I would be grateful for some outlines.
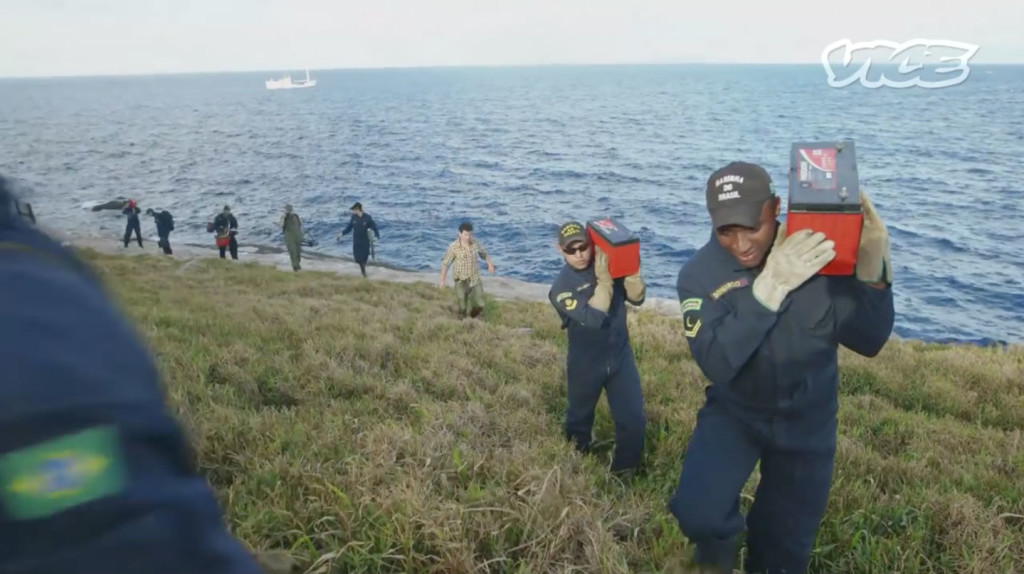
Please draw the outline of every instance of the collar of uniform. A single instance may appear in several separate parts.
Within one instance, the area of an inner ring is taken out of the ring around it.
[[[763,264],[757,268],[749,269],[741,266],[731,254],[718,243],[714,230],[712,228],[710,243],[713,255],[718,263],[733,273],[743,273],[748,274],[752,281],[763,269]],[[777,313],[781,313],[788,309],[792,300],[792,297],[786,297],[781,304]],[[771,250],[769,247],[769,255]]]

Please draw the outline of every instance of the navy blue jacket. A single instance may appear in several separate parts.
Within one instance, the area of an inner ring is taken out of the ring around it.
[[[0,364],[4,370],[0,405],[0,571],[13,573],[158,572],[256,573],[262,571],[249,554],[226,530],[216,496],[196,469],[189,443],[166,405],[153,359],[129,323],[120,315],[88,269],[63,248],[34,229],[6,226],[0,221],[0,341]]]
[[[553,283],[549,293],[549,299],[561,318],[563,328],[567,329],[569,346],[569,360],[595,360],[618,354],[629,346],[626,320],[627,310],[625,304],[627,299],[622,278],[614,280],[613,297],[607,313],[591,307],[588,302],[594,293],[596,278],[592,265],[583,270],[577,270],[566,263]],[[638,305],[643,304],[642,300],[628,302]]]
[[[167,237],[174,228],[172,214],[168,211],[162,210],[153,214],[154,220],[157,228],[157,232],[160,237]]]
[[[775,415],[783,413],[812,413],[823,418],[834,415],[838,408],[838,346],[842,345],[861,355],[871,357],[880,351],[890,336],[894,321],[893,294],[891,288],[877,289],[850,277],[816,275],[787,296],[777,313],[769,310],[754,298],[751,288],[759,270],[746,270],[720,245],[712,232],[711,239],[684,264],[678,275],[677,287],[686,335],[692,355],[711,385],[707,396],[721,398],[745,411]]]
[[[370,251],[370,242],[367,234],[367,230],[371,230],[379,240],[379,232],[376,224],[371,216],[364,212],[361,218],[353,213],[348,224],[341,233],[343,236],[355,230],[353,237],[353,251],[354,259],[358,262],[365,263],[369,257]]]
[[[216,215],[213,222],[216,234],[221,237],[225,236],[230,232],[237,229],[238,225],[237,220],[233,214],[222,212]]]
[[[141,210],[137,207],[129,207],[127,206],[122,209],[122,213],[127,216],[127,221],[130,223],[138,223],[139,219],[139,214]]]

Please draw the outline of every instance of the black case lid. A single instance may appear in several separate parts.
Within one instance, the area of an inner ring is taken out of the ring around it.
[[[856,213],[861,212],[859,176],[857,170],[855,143],[851,140],[834,141],[816,141],[794,142],[791,147],[788,206],[789,211],[804,211]]]
[[[614,246],[620,246],[639,242],[639,238],[634,234],[623,224],[614,218],[609,217],[605,218],[587,220],[587,227],[599,235],[610,244]]]

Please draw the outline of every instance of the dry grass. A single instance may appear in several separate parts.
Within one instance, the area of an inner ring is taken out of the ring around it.
[[[402,285],[311,273],[294,274],[216,260],[203,261],[178,273],[181,261],[87,254],[155,350],[173,403],[197,444],[201,467],[221,497],[232,531],[256,551],[283,550],[293,556],[296,571],[461,573],[676,572],[689,550],[666,506],[703,395],[701,375],[688,353],[677,318],[641,313],[631,315],[633,337],[648,407],[647,473],[630,486],[619,483],[606,472],[612,428],[606,405],[601,402],[595,432],[606,444],[597,457],[580,458],[561,441],[565,340],[553,310],[543,304],[489,302],[482,321],[461,323],[452,317],[452,293],[424,285]],[[841,426],[835,483],[810,571],[822,573],[1024,573],[1024,348],[988,349],[893,342],[873,361],[843,353]],[[757,473],[746,487],[753,494]]]

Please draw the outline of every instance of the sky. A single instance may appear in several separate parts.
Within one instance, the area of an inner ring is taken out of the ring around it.
[[[819,63],[823,48],[846,37],[855,42],[883,39],[899,43],[918,38],[952,40],[980,46],[970,63],[1024,63],[1024,2],[1017,0],[853,0],[779,0],[775,2],[705,0],[0,0],[0,77],[145,74],[201,72],[440,66],[650,63]]]

